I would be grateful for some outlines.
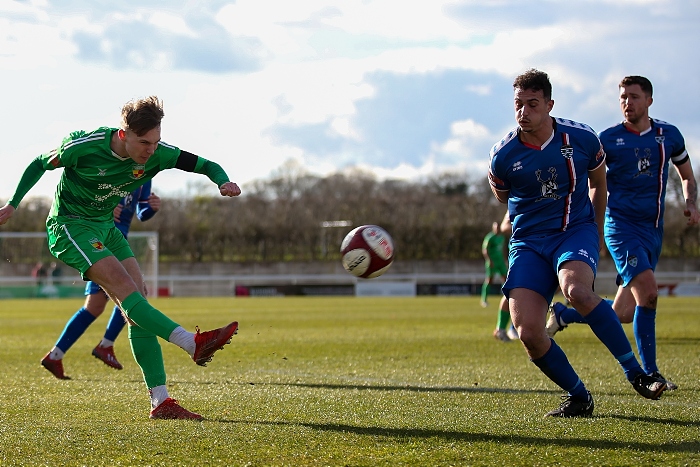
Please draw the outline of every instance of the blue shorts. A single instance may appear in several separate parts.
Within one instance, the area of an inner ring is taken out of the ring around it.
[[[88,281],[86,284],[84,295],[89,296],[87,295],[92,295],[96,294],[100,292],[104,293],[104,292],[101,287],[96,283],[92,281]]]
[[[595,276],[599,257],[599,239],[596,223],[586,223],[574,227],[566,231],[539,237],[530,237],[523,240],[511,241],[509,255],[509,270],[507,278],[502,288],[504,295],[508,297],[511,290],[518,288],[525,288],[536,292],[543,296],[548,303],[552,302],[553,297],[559,286],[558,272],[564,262],[575,260],[584,262],[589,265]]]
[[[661,253],[663,234],[663,226],[646,228],[637,224],[616,219],[606,217],[605,228],[605,242],[615,264],[618,275],[618,285],[627,286],[631,280],[639,274],[648,269],[655,270]]]

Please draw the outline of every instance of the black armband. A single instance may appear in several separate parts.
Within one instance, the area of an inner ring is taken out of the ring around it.
[[[185,171],[190,172],[194,172],[198,160],[198,156],[186,151],[181,151],[176,163],[175,168]]]

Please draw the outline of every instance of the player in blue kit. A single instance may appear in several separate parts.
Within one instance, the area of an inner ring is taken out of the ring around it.
[[[513,230],[510,245],[509,258],[510,268],[502,291],[508,298],[512,319],[530,359],[544,374],[568,394],[558,408],[549,412],[545,416],[575,417],[592,415],[594,405],[593,398],[569,362],[563,351],[545,331],[547,309],[558,286],[569,301],[586,316],[588,323],[595,334],[619,362],[627,378],[639,394],[650,399],[658,399],[667,385],[659,379],[645,374],[635,357],[618,318],[610,305],[594,293],[593,284],[596,271],[606,202],[605,154],[596,133],[587,125],[549,116],[555,102],[551,98],[551,84],[546,73],[532,69],[517,77],[513,83],[515,118],[518,126],[493,147],[490,156],[489,182],[496,198],[503,203],[507,203]]]
[[[55,345],[42,360],[41,364],[57,378],[62,379],[70,379],[64,372],[62,360],[65,354],[87,329],[104,311],[109,299],[107,295],[97,283],[88,280],[85,290],[86,299],[83,307],[78,310],[69,320]],[[132,220],[135,214],[140,221],[147,221],[153,217],[160,207],[160,198],[151,191],[151,180],[122,199],[114,211],[114,221],[116,228],[127,238]],[[107,365],[116,369],[124,368],[116,357],[114,351],[114,342],[126,323],[120,308],[115,305],[107,325],[103,339],[92,351],[92,355],[101,360]]]
[[[647,78],[639,76],[627,76],[619,83],[619,101],[624,121],[603,131],[600,138],[607,155],[607,185],[609,194],[605,220],[605,241],[618,271],[618,288],[613,307],[622,323],[632,323],[637,347],[645,372],[664,379],[670,391],[678,386],[662,377],[656,362],[655,322],[658,292],[654,271],[658,261],[662,246],[665,199],[670,162],[672,162],[681,179],[686,206],[684,211],[688,226],[696,225],[700,219],[696,205],[697,185],[683,136],[675,126],[649,117],[648,109],[652,102],[653,86]],[[572,322],[585,322],[584,318],[574,309],[555,302],[547,324],[548,334],[552,336]]]

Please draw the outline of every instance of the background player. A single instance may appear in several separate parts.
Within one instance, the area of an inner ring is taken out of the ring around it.
[[[683,136],[675,126],[660,120],[650,118],[648,109],[653,102],[653,90],[651,82],[647,78],[639,76],[627,76],[619,83],[619,101],[624,121],[601,132],[600,137],[607,155],[607,185],[609,194],[605,222],[605,241],[618,271],[618,288],[613,307],[622,323],[632,323],[637,347],[645,372],[666,380],[668,390],[676,389],[677,385],[662,377],[656,360],[656,329],[655,322],[658,297],[658,288],[654,273],[662,248],[665,200],[670,160],[681,178],[688,226],[696,225],[700,219],[696,205],[697,185]],[[574,309],[567,309],[565,305],[556,302],[553,306],[547,325],[548,334],[553,335],[571,322],[586,322]]]
[[[507,274],[507,266],[505,258],[505,237],[502,232],[500,223],[496,221],[492,223],[492,229],[485,236],[482,242],[482,253],[485,263],[485,279],[482,285],[481,294],[481,307],[488,307],[488,297],[493,279],[498,275],[503,280]]]
[[[86,299],[84,305],[70,318],[55,345],[51,350],[42,360],[42,365],[59,379],[70,379],[64,373],[62,361],[65,354],[85,331],[104,311],[108,302],[109,298],[97,283],[90,281],[86,285],[85,291]],[[151,191],[151,180],[138,188],[120,201],[114,211],[114,222],[118,230],[127,238],[133,217],[136,215],[140,221],[147,221],[153,217],[160,207],[160,198]],[[107,325],[103,339],[92,351],[92,355],[101,360],[107,365],[116,369],[124,368],[115,356],[113,344],[126,323],[120,308],[115,305]]]
[[[146,292],[141,270],[124,236],[114,225],[113,211],[121,199],[151,179],[161,171],[174,168],[206,175],[219,189],[220,195],[230,197],[241,195],[241,191],[218,164],[161,141],[161,121],[164,115],[162,103],[156,96],[130,101],[123,106],[121,128],[102,127],[90,132],[79,131],[72,133],[55,149],[34,159],[24,172],[13,196],[0,210],[0,226],[8,221],[23,198],[47,170],[64,168],[46,221],[49,250],[58,259],[79,271],[84,279],[98,283],[129,319],[129,337],[133,355],[142,372],[151,400],[150,418],[165,419],[202,419],[201,415],[186,410],[167,393],[165,371],[159,337],[180,347],[187,352],[198,365],[205,366],[215,352],[229,342],[238,327],[237,321],[213,331],[190,333],[151,305],[145,298]]]
[[[507,275],[507,267],[504,255],[505,245],[505,237],[510,235],[512,231],[512,227],[508,212],[506,212],[500,224],[494,222],[493,229],[490,234],[498,231],[498,235],[503,238],[499,251],[494,252],[495,261],[489,261],[488,247],[487,243],[492,243],[491,239],[497,236],[487,234],[482,245],[482,253],[485,258],[486,279],[489,282],[486,286],[486,280],[482,287],[482,307],[485,302],[484,295],[484,290],[488,291],[493,274],[498,273],[504,280]],[[511,322],[508,301],[505,296],[501,294],[498,310],[497,325],[493,332],[493,337],[503,342],[507,342],[518,339],[518,334]],[[494,264],[496,264],[495,268],[490,267]]]
[[[587,125],[549,116],[555,102],[551,98],[551,84],[546,73],[532,69],[518,76],[513,83],[515,119],[518,126],[495,145],[491,152],[489,178],[492,191],[500,202],[507,203],[513,227],[509,253],[510,266],[503,290],[509,301],[512,319],[530,359],[547,377],[569,394],[558,408],[549,412],[545,416],[567,417],[590,416],[594,407],[593,398],[569,362],[563,351],[545,332],[547,310],[558,285],[567,299],[585,314],[592,330],[618,361],[635,390],[646,398],[658,399],[665,388],[665,383],[645,374],[636,359],[620,323],[611,306],[595,294],[592,288],[598,260],[599,238],[606,202],[604,152],[596,134]]]

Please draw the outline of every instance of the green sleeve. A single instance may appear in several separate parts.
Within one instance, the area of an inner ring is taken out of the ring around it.
[[[197,162],[194,169],[195,173],[206,175],[209,179],[219,187],[230,181],[229,178],[222,167],[218,164],[198,156]]]
[[[29,191],[39,180],[43,175],[45,173],[46,169],[42,161],[42,155],[33,160],[25,170],[13,195],[7,203],[11,205],[16,209],[24,197]]]

